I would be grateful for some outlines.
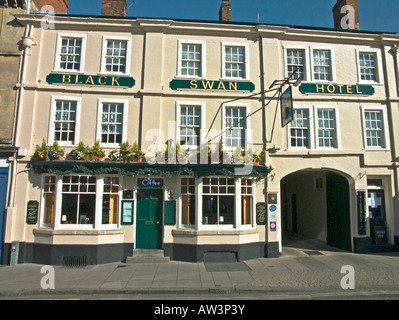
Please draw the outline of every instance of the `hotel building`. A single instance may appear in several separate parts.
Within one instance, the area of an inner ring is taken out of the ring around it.
[[[19,102],[16,145],[26,151],[26,156],[14,156],[16,167],[7,208],[3,263],[8,263],[14,242],[19,244],[19,263],[67,264],[76,259],[85,264],[96,264],[122,260],[134,255],[136,249],[162,250],[170,259],[197,262],[208,258],[245,260],[261,257],[278,257],[282,251],[284,235],[289,232],[324,241],[328,244],[348,251],[363,252],[395,249],[399,233],[398,216],[397,142],[398,124],[398,66],[396,46],[399,38],[396,34],[353,30],[284,26],[231,22],[229,1],[222,0],[220,22],[126,17],[126,2],[122,0],[104,0],[102,17],[31,14],[19,14],[15,17],[26,29],[22,97]],[[279,103],[283,91],[292,90],[293,104]],[[103,155],[103,159],[91,160],[88,155]],[[289,77],[295,85],[279,84]],[[255,163],[253,153],[260,155],[260,163]]]

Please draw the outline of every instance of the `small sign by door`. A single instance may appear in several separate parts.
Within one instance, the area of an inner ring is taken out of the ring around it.
[[[37,223],[38,211],[39,204],[38,201],[29,201],[27,204],[26,223],[29,224],[35,224]]]

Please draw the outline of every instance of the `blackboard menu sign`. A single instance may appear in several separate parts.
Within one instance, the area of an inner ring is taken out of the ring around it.
[[[38,201],[30,201],[27,204],[26,224],[35,224],[37,223],[38,213],[39,204]]]
[[[365,235],[366,233],[366,195],[365,191],[361,191],[357,192],[357,207],[358,227],[358,234],[361,235]]]
[[[257,224],[260,225],[266,225],[267,221],[267,203],[263,202],[261,202],[256,204],[256,216]]]

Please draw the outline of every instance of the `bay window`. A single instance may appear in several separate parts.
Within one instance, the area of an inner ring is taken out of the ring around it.
[[[54,211],[55,195],[55,191],[56,177],[54,176],[45,176],[44,179],[43,200],[43,206],[44,208],[42,224],[46,226],[50,226],[53,224],[54,220]]]
[[[62,194],[61,217],[61,224],[83,224],[94,225],[95,219],[96,186],[96,178],[89,176],[64,176],[62,182]]]
[[[196,206],[195,197],[195,178],[181,178],[181,198],[182,204],[181,219],[181,223],[185,225],[195,225],[195,204]]]
[[[113,229],[119,226],[120,214],[120,178],[107,176],[103,177],[85,175],[53,176],[44,176],[42,200],[42,208],[41,227],[51,227],[57,229]]]

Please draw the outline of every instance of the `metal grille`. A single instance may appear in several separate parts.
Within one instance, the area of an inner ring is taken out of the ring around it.
[[[63,266],[68,267],[84,267],[87,265],[86,262],[86,256],[63,256],[62,262],[63,260]]]

